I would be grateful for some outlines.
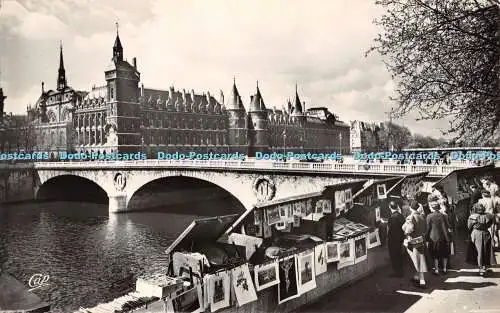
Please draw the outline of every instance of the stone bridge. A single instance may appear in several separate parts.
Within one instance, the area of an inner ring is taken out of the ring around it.
[[[136,209],[141,205],[135,202],[131,205],[131,200],[141,194],[142,199],[148,201],[158,196],[157,187],[184,185],[184,190],[166,194],[160,202],[177,197],[194,200],[203,201],[204,197],[199,197],[201,193],[222,194],[230,195],[237,199],[243,208],[249,209],[259,201],[284,198],[310,192],[320,191],[323,186],[356,180],[384,178],[404,175],[426,171],[438,178],[460,167],[441,167],[425,165],[418,166],[400,165],[389,165],[375,164],[369,168],[361,164],[321,163],[237,161],[198,161],[190,160],[168,161],[146,160],[147,161],[61,162],[43,162],[32,164],[34,199],[58,198],[72,192],[84,195],[90,188],[98,189],[109,201],[109,212],[116,213]],[[190,189],[190,184],[194,187],[196,183],[205,182],[204,189]],[[88,195],[87,200],[93,200],[94,195]]]

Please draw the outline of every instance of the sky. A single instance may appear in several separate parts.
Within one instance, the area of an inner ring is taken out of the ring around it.
[[[324,106],[344,120],[387,121],[390,107],[396,105],[389,100],[394,91],[394,85],[380,57],[376,53],[365,58],[365,54],[379,31],[372,21],[384,12],[370,0],[109,0],[0,0],[0,85],[7,97],[5,110],[14,113],[25,113],[27,104],[34,104],[40,95],[42,80],[46,89],[55,89],[59,62],[59,45],[62,40],[68,84],[78,90],[89,90],[94,86],[105,85],[104,70],[111,61],[117,22],[125,57],[131,63],[136,56],[142,82],[146,88],[167,89],[172,85],[176,89],[194,89],[196,93],[208,92],[217,96],[222,89],[228,100],[234,76],[244,105],[248,107],[250,95],[255,92],[257,81],[267,108],[282,108],[288,98],[293,99],[297,83],[299,95],[307,107]],[[441,128],[448,126],[442,121],[415,121],[416,114],[394,121],[408,127],[414,133],[439,137]]]

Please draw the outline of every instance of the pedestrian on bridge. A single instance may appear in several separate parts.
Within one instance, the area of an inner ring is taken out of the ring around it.
[[[493,251],[492,246],[492,238],[489,230],[494,221],[494,218],[492,214],[486,213],[486,208],[481,203],[477,203],[474,208],[474,213],[468,218],[468,227],[471,231],[471,239],[476,249],[477,255],[477,263],[479,271],[479,275],[484,276],[487,271],[489,266],[491,266],[492,254]]]

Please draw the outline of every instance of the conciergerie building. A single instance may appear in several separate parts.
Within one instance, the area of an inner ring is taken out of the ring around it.
[[[42,81],[41,95],[34,106],[28,106],[29,127],[33,133],[33,144],[26,150],[50,152],[50,158],[58,158],[61,152],[106,153],[128,153],[143,152],[154,158],[157,152],[191,152],[238,153],[253,156],[258,152],[332,152],[339,151],[345,154],[350,153],[350,125],[338,120],[337,116],[324,107],[305,108],[305,103],[300,100],[297,89],[292,101],[288,100],[282,109],[270,108],[265,102],[258,83],[248,102],[244,102],[234,81],[228,98],[221,91],[219,95],[214,95],[209,92],[198,93],[193,90],[170,88],[165,90],[147,89],[141,83],[136,58],[132,59],[131,64],[124,59],[124,51],[118,32],[112,50],[111,62],[104,72],[104,82],[88,91],[74,90],[68,83],[64,65],[62,44],[59,53],[60,60],[56,89],[47,89]]]

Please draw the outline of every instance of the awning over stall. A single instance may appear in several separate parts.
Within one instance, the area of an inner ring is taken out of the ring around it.
[[[389,197],[400,198],[413,199],[417,199],[422,192],[423,188],[423,179],[427,176],[429,172],[422,172],[420,173],[412,174],[404,176],[403,178],[389,189],[388,188],[387,195]]]
[[[180,249],[187,249],[196,243],[198,244],[203,243],[215,243],[219,237],[223,234],[226,229],[237,220],[239,214],[199,219],[194,220],[176,240],[167,248],[166,253],[169,254]]]
[[[480,181],[481,177],[487,175],[491,176],[496,183],[500,185],[500,168],[496,167],[493,165],[487,165],[489,166],[478,167],[456,170],[452,172],[433,185],[442,187],[446,194],[451,198],[453,202],[457,202],[463,199],[466,199],[470,197],[470,185],[476,185],[482,188],[482,185]]]

